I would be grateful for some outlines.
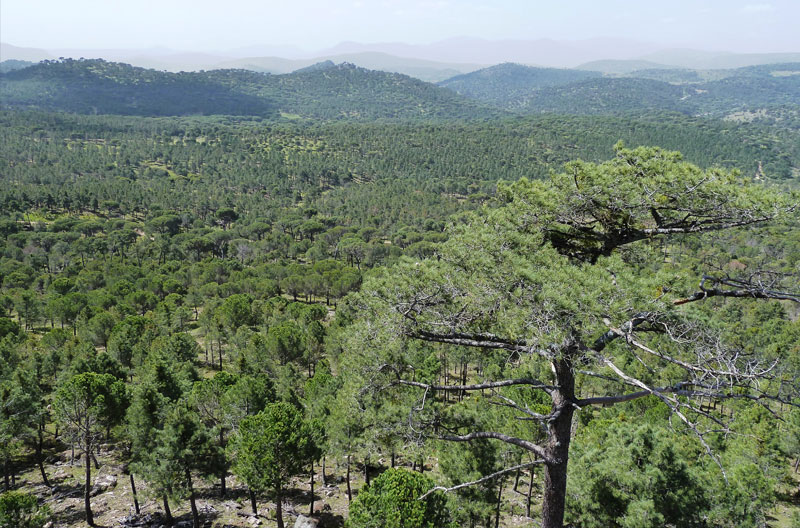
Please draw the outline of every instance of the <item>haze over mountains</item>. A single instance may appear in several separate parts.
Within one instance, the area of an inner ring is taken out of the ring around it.
[[[734,68],[771,63],[800,61],[800,53],[777,53],[745,54],[716,51],[684,49],[664,49],[655,44],[619,38],[598,38],[570,41],[558,41],[550,39],[526,40],[489,40],[467,37],[449,39],[423,45],[397,42],[379,43],[343,42],[330,48],[307,52],[291,46],[252,46],[209,53],[173,50],[164,48],[128,49],[53,49],[25,48],[5,43],[0,44],[0,60],[24,60],[34,62],[61,57],[76,58],[95,58],[128,63],[135,66],[171,71],[189,71],[238,68],[278,74],[288,73],[328,59],[336,63],[349,62],[364,68],[401,73],[431,82],[435,82],[497,64],[508,62],[544,67],[577,68],[612,73],[624,73],[641,69],[687,68],[696,69]]]
[[[0,74],[0,108],[25,108],[93,114],[111,114],[153,116],[186,115],[237,115],[270,119],[351,120],[394,120],[489,119],[505,115],[551,113],[580,115],[678,113],[687,115],[724,117],[736,112],[751,111],[782,105],[800,105],[800,62],[721,70],[652,69],[623,76],[580,70],[542,68],[506,63],[453,77],[436,85],[406,75],[366,69],[347,63],[320,62],[288,74],[273,74],[234,69],[171,73],[96,59],[78,60],[67,59],[40,63]]]

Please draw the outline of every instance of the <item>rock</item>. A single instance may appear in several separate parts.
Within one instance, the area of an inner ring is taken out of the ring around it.
[[[255,516],[249,516],[247,522],[252,526],[259,526],[262,524],[262,520],[259,518]]]
[[[338,493],[334,490],[328,490],[325,492],[325,496],[329,498],[333,497]]]
[[[97,478],[93,487],[90,495],[93,497],[112,489],[117,486],[117,480],[116,476],[112,475],[105,475]]]
[[[295,521],[294,528],[317,528],[318,521],[304,516],[305,515],[299,515]]]

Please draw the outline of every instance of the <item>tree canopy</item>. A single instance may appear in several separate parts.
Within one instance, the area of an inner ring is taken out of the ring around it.
[[[796,367],[766,358],[722,339],[720,329],[708,320],[706,300],[717,297],[800,301],[798,295],[782,291],[779,276],[765,272],[744,278],[702,272],[664,258],[660,248],[676,237],[766,223],[796,211],[798,198],[741,179],[735,172],[700,169],[682,160],[679,154],[654,148],[626,149],[618,144],[614,159],[600,164],[575,162],[546,182],[521,181],[503,188],[507,206],[477,213],[466,223],[452,227],[449,240],[437,248],[435,259],[408,261],[369,280],[350,306],[356,316],[348,347],[362,365],[361,380],[369,387],[386,393],[416,387],[421,398],[412,409],[413,431],[459,443],[492,438],[529,452],[545,469],[542,525],[546,528],[562,527],[573,416],[580,411],[647,398],[657,399],[687,431],[693,432],[710,454],[708,434],[728,425],[730,417],[712,415],[697,404],[697,399],[749,399],[769,409],[773,402],[789,403],[798,396]],[[449,347],[474,347],[505,358],[495,370],[483,372],[474,382],[454,385],[427,383],[415,379],[414,340]],[[463,406],[481,395],[519,419],[539,422],[546,440],[520,436],[496,418],[467,425],[454,421],[444,394],[448,392],[473,393]],[[546,393],[550,408],[532,407],[511,389]]]

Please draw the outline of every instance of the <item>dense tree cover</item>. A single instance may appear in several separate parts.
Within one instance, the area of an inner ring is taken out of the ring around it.
[[[0,73],[10,72],[11,71],[20,69],[25,68],[34,64],[33,62],[22,60],[9,59],[7,60],[0,61]]]
[[[345,63],[332,68],[307,70],[281,75],[274,75],[243,70],[222,70],[172,73],[146,69],[99,59],[85,60],[64,59],[57,61],[44,61],[30,67],[0,74],[3,107],[33,108],[90,114],[111,114],[151,116],[222,115],[299,118],[364,120],[387,119],[449,119],[469,117],[498,117],[503,113],[439,87],[401,74],[367,70]]]
[[[785,260],[772,262],[772,272],[755,269],[747,279],[701,269],[700,274],[673,259],[665,260],[658,247],[697,233],[757,225],[786,218],[796,222],[798,195],[783,195],[720,169],[704,170],[682,161],[679,153],[647,148],[627,149],[617,145],[615,158],[602,164],[573,162],[546,183],[522,180],[502,190],[509,205],[478,214],[454,228],[448,241],[438,247],[434,258],[422,261],[408,260],[373,277],[349,303],[353,311],[343,347],[347,364],[362,366],[352,382],[387,399],[417,390],[406,413],[397,413],[409,435],[461,442],[493,440],[528,453],[544,470],[542,527],[559,528],[564,523],[573,417],[587,411],[590,424],[592,409],[644,400],[650,405],[660,404],[680,434],[687,434],[714,458],[712,442],[732,453],[736,444],[716,435],[756,427],[758,415],[798,401],[798,358],[781,347],[772,353],[723,334],[735,324],[713,301],[720,299],[777,299],[800,304],[800,294],[780,291],[797,284],[782,274],[797,272],[796,250],[784,255]],[[691,525],[709,521],[698,513],[704,506],[688,468],[671,463],[672,476],[656,475],[665,464],[659,457],[678,458],[670,448],[655,446],[641,460],[649,465],[640,485],[633,470],[608,491],[592,488],[592,473],[577,476],[587,488],[576,490],[595,510],[575,501],[579,525],[596,518],[599,526],[614,520],[619,526],[676,524]],[[420,380],[417,370],[426,366],[418,350],[426,346],[457,354],[465,347],[485,351],[474,383]],[[735,490],[712,499],[726,505],[725,514],[714,522],[724,526],[733,520],[756,527],[764,505],[754,507],[753,489],[738,496]],[[687,481],[682,503],[658,491],[657,479]],[[703,400],[755,402],[723,413],[703,408]],[[635,501],[623,495],[627,486],[653,489],[658,501],[634,491]],[[647,444],[654,433],[642,429],[631,442]],[[540,423],[533,432],[514,425],[515,419]],[[748,460],[733,462],[733,473],[747,474]],[[749,470],[757,481],[770,472]],[[744,486],[764,490],[763,483],[750,482]],[[769,453],[762,454],[762,464],[771,465]],[[619,499],[617,507],[603,492]]]
[[[669,111],[693,114],[724,116],[734,111],[784,105],[800,105],[800,79],[797,74],[800,64],[788,63],[746,67],[733,70],[650,70],[634,71],[618,77],[601,77],[599,73],[581,70],[561,70],[534,68],[517,65],[499,65],[456,77],[439,83],[460,93],[500,108],[524,112],[552,112],[570,114],[648,113],[655,111]]]
[[[459,434],[482,427],[541,445],[548,434],[532,416],[551,413],[550,395],[525,388],[486,388],[478,398],[466,387],[506,375],[549,378],[548,365],[511,352],[402,339],[372,347],[352,340],[386,335],[393,325],[362,325],[374,313],[345,298],[368,281],[444,283],[439,295],[468,289],[474,325],[502,319],[510,339],[569,339],[558,327],[566,319],[586,335],[621,323],[613,309],[646,305],[702,323],[712,335],[757,359],[797,368],[800,338],[796,309],[787,301],[756,303],[722,297],[670,306],[706,273],[705,293],[725,286],[748,289],[759,281],[787,281],[800,263],[800,237],[793,217],[771,224],[668,239],[648,231],[654,227],[704,225],[705,216],[683,218],[678,211],[697,206],[683,180],[709,179],[700,198],[718,218],[748,210],[758,221],[772,214],[761,199],[795,183],[800,152],[797,110],[790,105],[757,112],[743,111],[724,121],[664,113],[638,116],[542,116],[480,121],[281,123],[248,117],[158,118],[74,115],[17,110],[0,112],[0,454],[6,490],[20,487],[18,475],[32,467],[45,485],[53,484],[50,456],[82,457],[81,492],[92,491],[93,463],[119,462],[130,482],[133,511],[162,511],[167,525],[175,507],[202,523],[197,497],[226,501],[252,490],[251,501],[306,503],[309,482],[313,513],[315,473],[329,486],[336,470],[356,512],[431,489],[433,482],[454,490],[446,495],[450,517],[459,526],[491,526],[510,515],[540,516],[544,472],[535,453],[487,438],[466,445],[424,441],[429,434]],[[567,518],[588,525],[590,517],[621,526],[694,523],[700,514],[707,526],[762,526],[799,454],[796,413],[771,403],[725,402],[710,392],[697,406],[704,415],[698,426],[735,415],[730,436],[711,431],[701,437],[663,410],[663,402],[652,396],[575,413],[573,464],[565,493]],[[617,365],[653,388],[675,383],[682,369],[636,352],[634,342],[619,338],[607,347]],[[361,96],[389,82],[418,95],[430,89],[401,77],[371,77],[359,69],[336,66],[323,90],[348,82]],[[620,137],[631,144],[654,144],[683,151],[702,171],[661,150],[638,183],[631,176],[645,154],[616,153],[614,171],[593,163],[615,155],[612,145]],[[417,391],[398,391],[390,368],[365,380],[361,353],[376,354],[430,389],[422,402]],[[603,366],[598,379],[580,372],[575,390],[587,399],[627,385],[606,379],[615,374]],[[78,72],[92,64],[123,86],[149,74],[155,86],[165,78],[106,63],[60,65]],[[555,315],[519,323],[535,283]],[[282,79],[282,91],[303,93],[318,83],[318,69]],[[204,89],[231,90],[252,74],[215,71]],[[441,267],[480,268],[469,280],[445,282]],[[332,117],[344,111],[316,93],[312,111]],[[666,479],[682,483],[680,499],[647,487]],[[423,525],[439,522],[441,494],[430,494],[438,512],[413,517]],[[263,76],[253,76],[244,95],[264,98]],[[275,454],[274,436],[287,438],[296,455]],[[88,495],[87,521],[103,502]],[[617,251],[614,246],[626,233],[638,240]],[[678,175],[674,181],[653,176],[664,167]],[[558,176],[546,179],[566,161],[581,158]],[[787,276],[754,274],[765,265]],[[620,465],[591,463],[612,457],[625,459]],[[508,400],[527,411],[519,421]],[[408,286],[395,284],[380,303]],[[733,484],[724,487],[718,460]],[[770,411],[787,418],[776,427]],[[654,199],[648,182],[665,192]],[[418,472],[382,472],[387,466]],[[617,502],[596,499],[612,493]]]
[[[512,63],[504,63],[447,79],[437,83],[460,94],[511,109],[525,107],[527,99],[537,90],[546,87],[561,86],[588,79],[600,77],[602,73],[584,70],[549,68],[541,68]]]
[[[676,77],[674,71],[631,73],[624,77],[604,77],[598,72],[536,68],[510,64],[498,65],[440,82],[447,90],[401,74],[373,71],[347,64],[305,69],[279,76],[243,70],[222,70],[170,73],[99,60],[64,59],[0,73],[4,108],[35,108],[82,113],[157,116],[162,115],[235,115],[279,119],[313,118],[327,120],[421,120],[499,118],[505,111],[577,114],[642,113],[664,111],[723,116],[734,111],[775,105],[800,104],[796,63],[773,64],[712,73],[690,71]]]

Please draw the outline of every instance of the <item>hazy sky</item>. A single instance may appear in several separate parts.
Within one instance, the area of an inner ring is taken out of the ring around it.
[[[692,46],[706,49],[761,52],[770,51],[800,51],[800,0],[360,0],[0,0],[0,40],[19,46],[50,48],[139,48],[155,46],[202,51],[221,50],[254,45],[297,46],[314,51],[343,41],[428,43],[455,36],[473,36],[491,39],[525,39],[548,38],[570,40],[606,36],[629,38],[672,46]]]

